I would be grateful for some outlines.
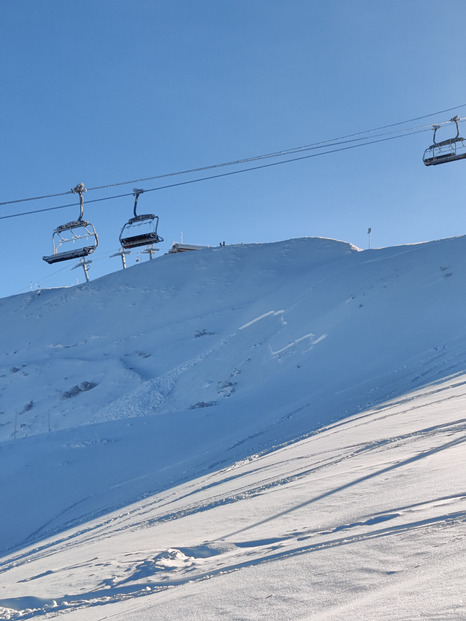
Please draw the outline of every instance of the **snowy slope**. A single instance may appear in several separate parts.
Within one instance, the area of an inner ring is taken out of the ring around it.
[[[466,237],[415,245],[367,251],[333,240],[309,238],[272,244],[216,248],[183,255],[169,255],[75,288],[42,291],[0,300],[1,337],[0,360],[0,483],[4,505],[0,514],[0,549],[5,552],[0,597],[4,618],[35,616],[55,605],[55,613],[79,607],[69,618],[105,618],[97,604],[120,602],[111,615],[135,610],[135,596],[150,594],[132,618],[178,618],[188,595],[191,618],[263,618],[281,618],[294,605],[290,618],[305,618],[310,605],[315,618],[345,618],[375,605],[384,610],[382,593],[394,588],[404,604],[405,619],[423,599],[408,596],[423,589],[434,574],[434,546],[444,547],[445,585],[455,584],[450,573],[463,571],[461,546],[451,547],[451,537],[459,539],[464,518],[465,466],[463,454],[466,345]],[[405,567],[405,558],[425,548],[419,577]],[[449,594],[452,618],[460,618],[461,602]],[[431,592],[431,605],[444,610],[444,598]],[[213,597],[219,605],[207,615],[205,602]],[[303,591],[310,577],[316,596]],[[384,571],[386,554],[397,568]],[[357,587],[339,565],[357,576]],[[347,554],[341,541],[353,542]],[[315,562],[324,569],[317,580]]]

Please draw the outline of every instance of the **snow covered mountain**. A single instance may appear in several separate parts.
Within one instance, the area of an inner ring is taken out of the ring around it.
[[[33,292],[0,300],[0,486],[3,505],[0,514],[0,618],[11,619],[68,614],[69,619],[216,619],[240,619],[457,618],[466,618],[461,586],[465,573],[466,462],[464,458],[466,381],[466,237],[364,252],[349,244],[329,239],[305,238],[271,244],[228,246],[162,257],[77,287]]]

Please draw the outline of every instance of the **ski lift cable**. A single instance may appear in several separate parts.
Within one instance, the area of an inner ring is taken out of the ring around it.
[[[172,188],[229,176],[271,167],[317,157],[325,155],[365,146],[416,134],[426,131],[424,128],[413,132],[378,139],[336,148],[321,152],[304,155],[298,157],[241,169],[179,182],[174,183],[143,190],[149,192]],[[77,206],[73,203],[18,213],[0,216],[0,220],[18,217],[71,207]],[[99,202],[133,196],[132,192],[93,199],[86,201],[86,205]]]
[[[466,107],[466,103],[462,105],[425,115],[363,131],[328,140],[292,148],[280,151],[222,163],[159,175],[132,180],[120,182],[88,188],[88,191],[98,190],[125,185],[133,184],[173,176],[194,173],[222,167],[237,165],[262,159],[284,156],[297,152],[302,151],[321,148],[332,145],[337,146],[341,141],[386,129],[399,126],[411,122],[424,119],[439,114],[445,113],[459,108]],[[72,190],[68,190],[70,191],[0,202],[0,206],[36,200],[49,199],[72,194]],[[408,132],[414,130],[426,128],[431,128],[433,124],[429,124],[415,128],[407,128],[401,131]],[[436,124],[441,125],[449,123],[452,121],[447,121]],[[462,117],[457,120],[462,122],[466,117]],[[362,137],[357,140],[364,140],[367,138]]]
[[[296,153],[322,149],[326,147],[335,146],[352,142],[363,141],[367,141],[368,137],[350,138],[361,134],[353,134],[348,136],[319,142],[292,148],[285,150],[222,163],[191,169],[142,178],[129,181],[120,182],[88,188],[88,191],[99,190],[120,186],[138,183],[176,176],[196,173],[219,168],[238,165],[266,159],[282,157]],[[432,129],[432,124],[401,130],[394,132],[387,132],[383,134],[378,134],[371,137],[387,136],[393,134],[400,134],[400,132],[409,132],[416,133],[412,130],[421,130],[426,131]],[[449,121],[438,123],[439,126],[451,122]],[[458,121],[466,119],[466,116]],[[368,130],[367,133],[376,130]]]
[[[277,157],[288,155],[296,152],[322,148],[333,145],[343,144],[347,139],[402,125],[411,122],[447,112],[466,106],[466,103],[462,105],[427,115],[422,116],[368,130],[347,135],[336,138],[275,152],[212,165],[149,177],[88,188],[89,191],[109,188],[121,185],[126,185],[178,175],[194,173],[216,168],[237,165],[262,159]],[[431,123],[413,128],[407,128],[399,131],[407,132],[420,129],[431,129],[434,125]],[[450,124],[451,120],[436,123],[438,125]],[[457,121],[464,121],[466,117],[460,117]],[[354,140],[367,140],[366,136]],[[390,132],[382,135],[386,135],[400,132]]]
[[[426,130],[419,130],[407,134],[394,136],[366,142],[321,152],[284,160],[238,170],[236,170],[209,176],[191,180],[184,181],[145,190],[145,192],[149,192],[166,189],[214,179],[267,168],[277,166],[282,164],[291,163],[324,155],[331,154],[355,148],[392,140],[411,135],[420,133]]]
[[[269,158],[281,157],[295,153],[310,150],[315,150],[323,148],[327,146],[337,146],[349,142],[368,140],[364,135],[383,129],[401,125],[411,121],[417,120],[441,113],[440,112],[381,127],[340,137],[289,149],[232,161],[195,168],[136,179],[88,188],[87,191],[106,189],[119,186],[139,183],[147,181],[188,174],[224,167],[242,164]],[[72,191],[60,193],[2,202],[0,202],[0,206],[22,202],[55,197],[71,194]],[[410,132],[414,130],[426,129],[432,129],[433,123],[416,127],[408,128],[394,132],[389,132],[379,135],[383,136],[401,132]],[[451,123],[451,120],[437,123],[438,126]],[[461,117],[457,121],[464,121],[466,117]],[[363,136],[359,138],[353,138],[356,136]],[[345,140],[348,138],[352,138],[352,140]],[[445,111],[450,111],[454,108]]]
[[[367,140],[363,135],[383,129],[401,125],[406,123],[433,115],[428,115],[393,124],[340,137],[289,149],[232,161],[169,173],[127,181],[120,182],[88,188],[87,191],[91,191],[132,184],[174,176],[199,172],[222,167],[237,165],[269,158],[280,157],[303,151],[320,149],[329,146],[336,146],[350,142]],[[72,190],[65,192],[0,202],[0,206],[29,201],[64,196],[73,193]],[[408,128],[394,132],[387,132],[378,136],[383,136],[401,132],[414,132],[414,130],[430,129],[435,126],[439,127],[442,125],[449,124],[451,120],[440,122],[435,125],[429,124],[416,127]],[[344,140],[356,136],[363,136],[363,137],[350,140]],[[460,122],[466,119],[466,116],[456,119]],[[445,111],[450,111],[454,108]]]
[[[76,203],[68,203],[68,204],[28,211],[19,213],[11,214],[4,216],[0,216],[0,220],[18,217],[51,211],[62,209],[70,207],[76,207]],[[93,199],[86,201],[86,205],[97,202],[116,199],[124,197],[133,196],[132,192],[107,197],[103,197],[98,199]]]

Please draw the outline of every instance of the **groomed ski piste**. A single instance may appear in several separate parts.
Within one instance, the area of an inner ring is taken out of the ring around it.
[[[349,620],[466,619],[466,444],[466,236],[411,245],[364,251],[335,239],[305,238],[267,244],[225,246],[162,257],[75,287],[37,291],[0,300],[0,490],[0,619],[138,620],[283,619]]]

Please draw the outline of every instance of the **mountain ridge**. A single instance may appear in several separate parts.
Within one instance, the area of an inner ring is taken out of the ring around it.
[[[466,237],[364,252],[345,242],[319,238],[305,238],[276,243],[214,248],[181,255],[169,255],[70,289],[35,292],[0,301],[0,316],[9,329],[2,337],[3,387],[0,438],[19,449],[19,441],[38,434],[47,436],[63,429],[72,435],[79,427],[92,436],[93,425],[155,416],[153,433],[180,442],[179,423],[196,439],[198,449],[186,449],[196,461],[196,450],[203,453],[209,437],[213,438],[207,463],[220,463],[230,452],[236,460],[307,435],[323,425],[397,397],[405,392],[464,370],[466,333],[462,320],[466,297],[455,284],[466,271]],[[215,457],[215,433],[219,434],[221,448]]]
[[[4,509],[0,513],[0,548],[6,572],[30,558],[33,577],[21,568],[16,599],[0,589],[0,602],[9,618],[45,613],[56,604],[60,610],[90,606],[111,594],[111,602],[127,596],[108,576],[117,561],[107,556],[105,541],[124,537],[126,516],[158,513],[159,502],[175,505],[166,519],[175,523],[167,536],[179,540],[176,549],[162,547],[154,558],[147,549],[134,566],[134,596],[150,591],[161,568],[190,569],[211,556],[222,562],[248,548],[290,545],[307,551],[286,527],[289,518],[274,498],[304,507],[300,482],[312,496],[317,476],[321,499],[344,493],[347,505],[323,504],[315,518],[324,524],[335,511],[342,523],[316,529],[321,538],[341,528],[376,529],[383,515],[404,516],[388,491],[397,489],[398,468],[407,476],[419,462],[422,485],[416,493],[410,478],[402,497],[407,507],[413,494],[423,507],[437,507],[428,500],[439,496],[426,464],[442,455],[439,472],[448,479],[449,454],[457,456],[462,425],[459,407],[465,395],[466,345],[465,306],[466,236],[413,245],[362,251],[348,243],[314,237],[266,244],[213,248],[180,255],[168,255],[69,289],[42,290],[0,300],[1,339],[0,358],[0,484]],[[263,496],[266,504],[250,517],[252,524],[263,524],[259,515],[272,511],[275,525],[248,544],[199,543],[204,531],[197,521],[197,512],[205,513],[212,530],[225,529],[216,519],[217,508],[232,504],[232,511],[222,514],[231,533],[242,532],[252,499]],[[76,540],[85,567],[103,583],[80,574],[79,581],[93,585],[90,591],[71,600],[51,595],[68,584],[55,585],[55,568],[43,569],[43,555],[70,564],[68,548]],[[348,460],[357,489],[380,473],[390,484],[385,494],[374,479],[374,497],[361,494],[355,506],[346,494],[348,473],[338,467]],[[460,524],[462,511],[438,517],[437,510],[426,514],[426,524]],[[87,532],[101,531],[98,555],[102,569],[94,568]],[[187,539],[176,529],[185,516],[199,525]],[[31,580],[40,587],[37,598],[24,597],[20,583]],[[135,522],[134,533],[159,525],[159,517]],[[451,498],[462,501],[455,478],[443,484]],[[206,499],[193,507],[188,503],[191,493]],[[326,464],[335,464],[333,479],[326,480]],[[125,544],[128,556],[138,555],[132,544]],[[150,576],[142,592],[137,577]],[[237,493],[228,491],[239,475],[241,471]],[[445,444],[444,433],[458,438]],[[385,463],[384,451],[389,451],[391,466]],[[194,618],[204,618],[202,604]],[[248,567],[247,557],[237,565]],[[144,550],[143,538],[135,545]]]

